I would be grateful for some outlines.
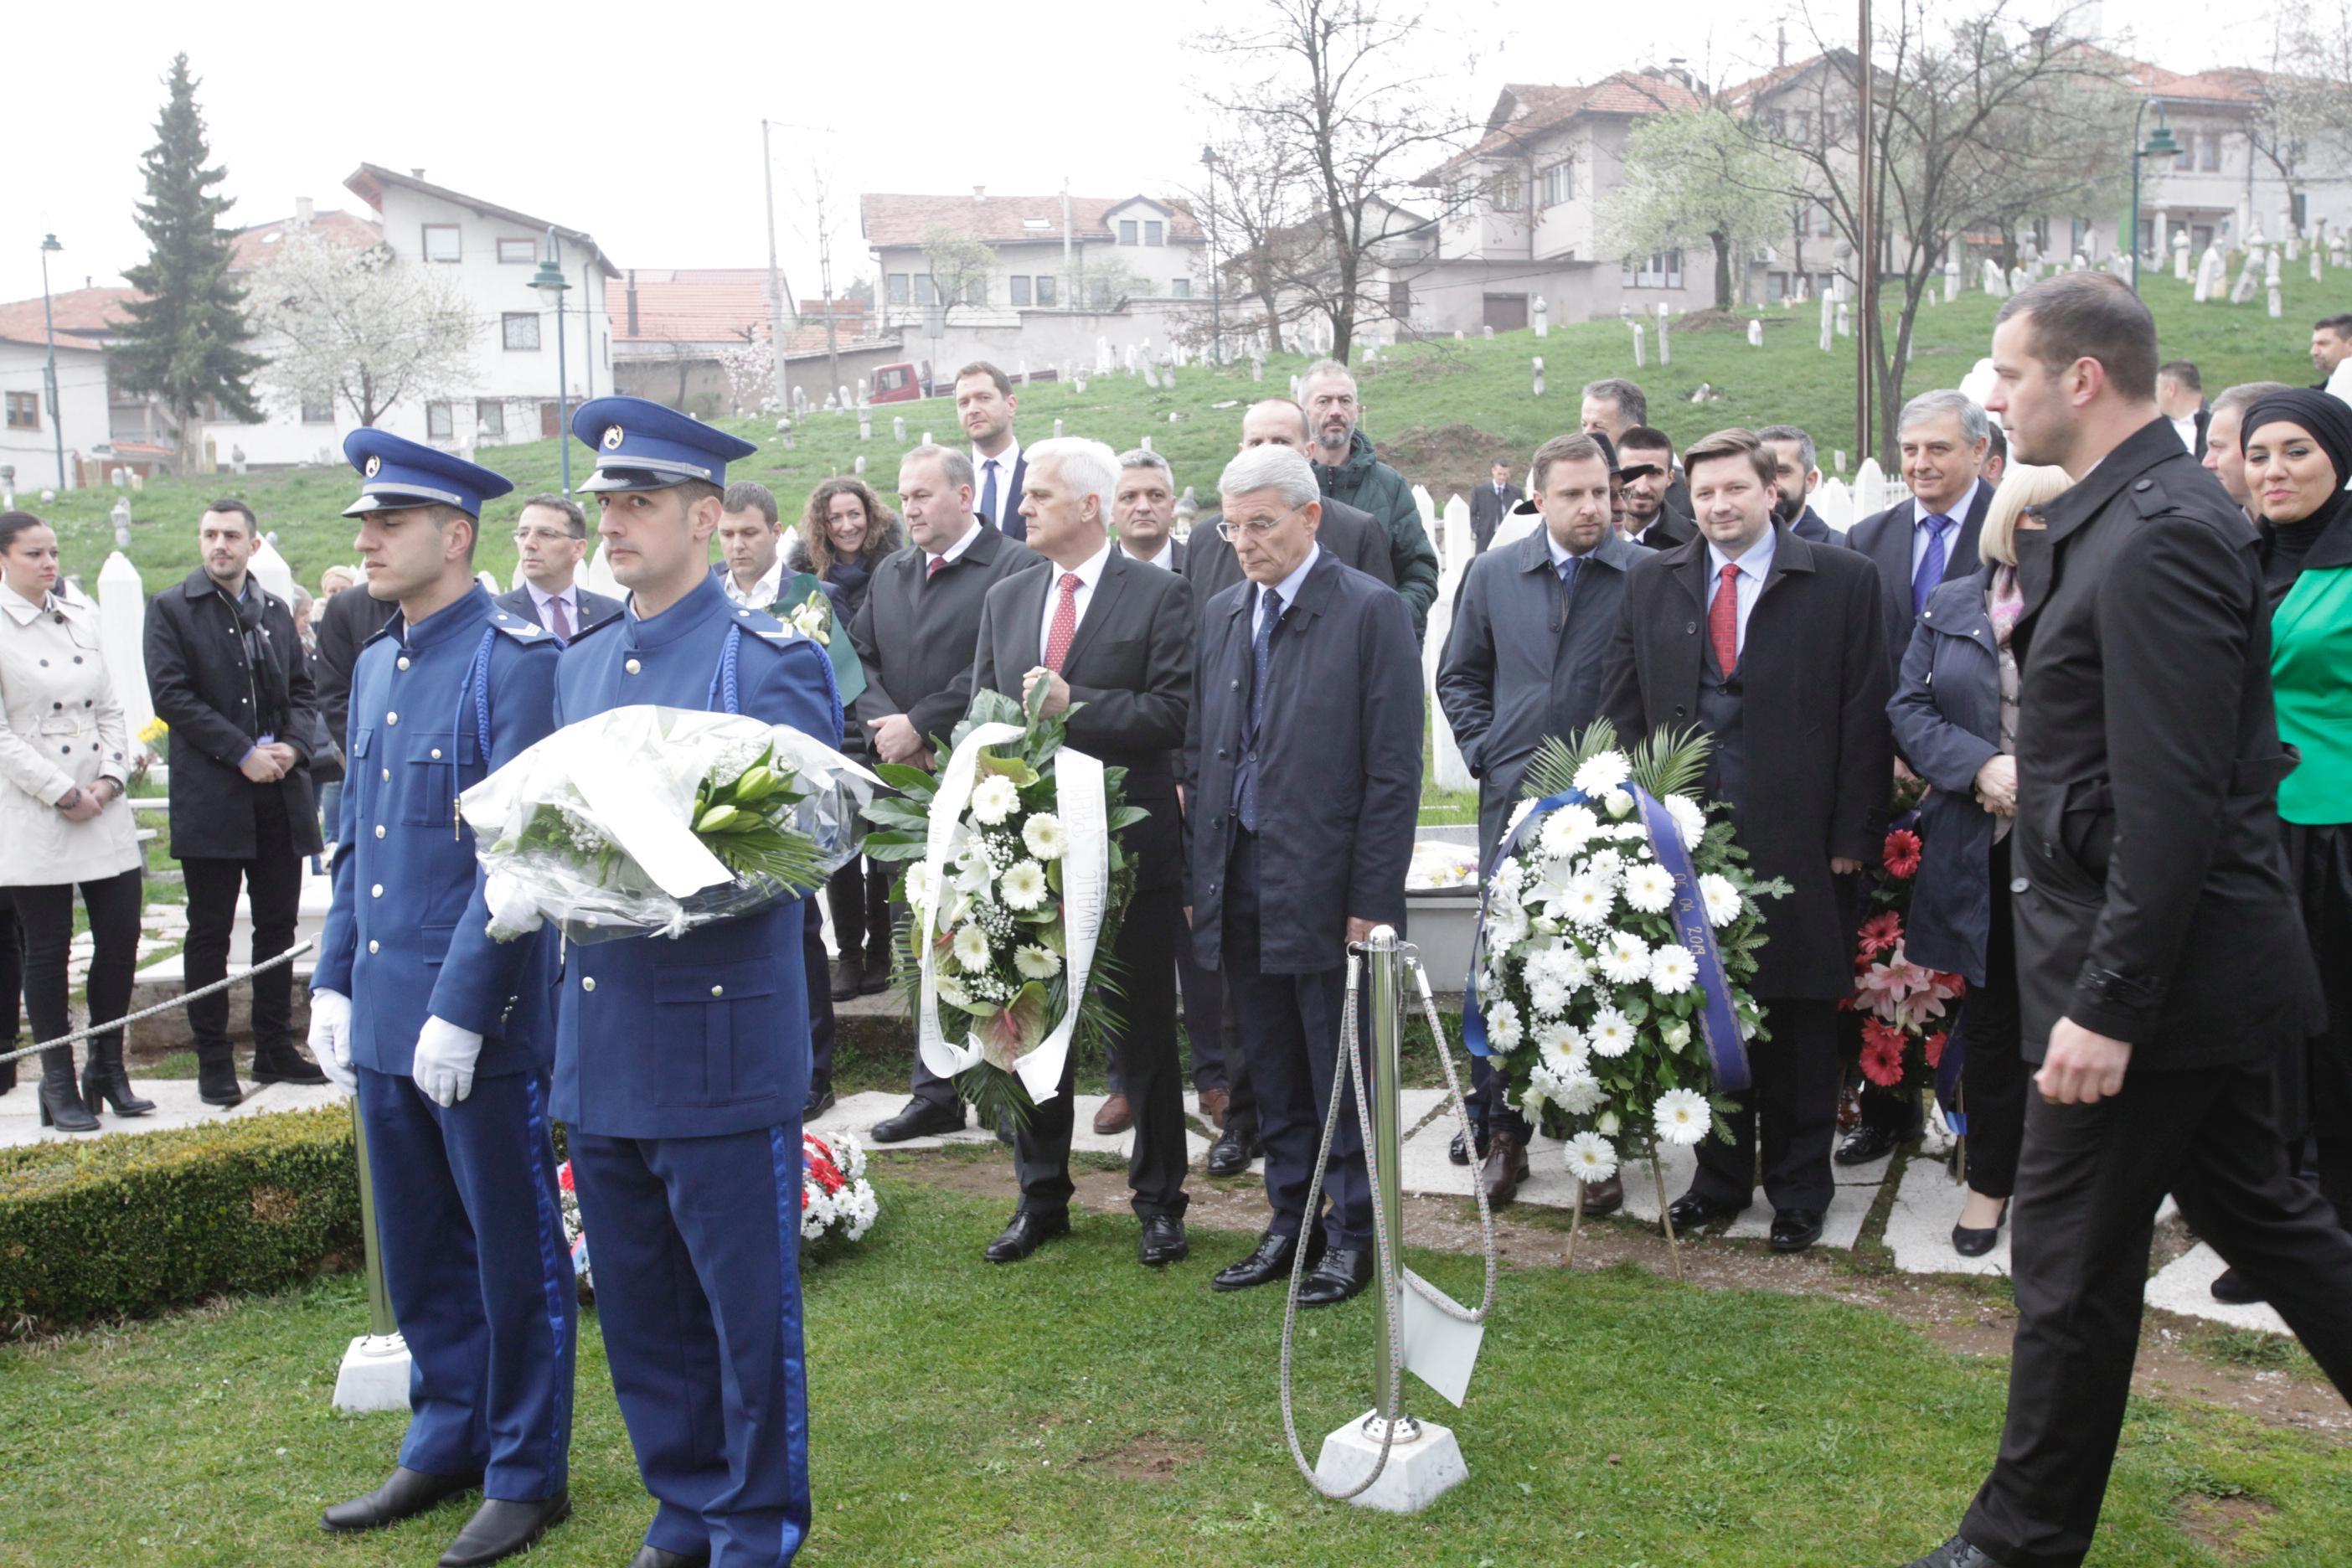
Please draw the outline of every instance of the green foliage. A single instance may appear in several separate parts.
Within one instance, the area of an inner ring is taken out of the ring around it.
[[[707,775],[699,784],[692,814],[695,835],[726,867],[740,877],[765,877],[807,893],[824,883],[824,859],[811,840],[792,827],[793,807],[807,793],[793,789],[793,774],[773,769],[774,749],[772,742],[750,767],[730,780]]]
[[[0,1332],[58,1327],[190,1302],[216,1292],[276,1289],[315,1272],[329,1257],[359,1245],[360,1219],[351,1112],[337,1107],[70,1142],[44,1142],[0,1151]]]

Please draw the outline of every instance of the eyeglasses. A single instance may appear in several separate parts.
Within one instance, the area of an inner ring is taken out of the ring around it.
[[[1271,520],[1258,519],[1250,521],[1238,525],[1238,531],[1246,532],[1252,539],[1263,539],[1280,527],[1303,509],[1293,508],[1278,518]],[[1216,530],[1220,537],[1229,542],[1234,542],[1237,530],[1236,525],[1221,517],[1216,525]]]
[[[566,531],[545,530],[518,530],[512,534],[512,541],[519,546],[536,542],[549,543],[565,542],[572,537]]]

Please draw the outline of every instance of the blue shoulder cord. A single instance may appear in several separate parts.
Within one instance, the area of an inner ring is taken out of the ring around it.
[[[486,777],[490,768],[490,726],[489,665],[498,633],[494,626],[485,628],[460,688],[452,726],[453,837],[463,830],[455,801],[463,790],[462,757],[456,743],[462,731],[469,695],[472,700],[479,761]]]
[[[721,657],[714,672],[706,699],[706,709],[731,714],[740,714],[739,653],[742,639],[742,631],[740,626],[730,626],[724,642]]]

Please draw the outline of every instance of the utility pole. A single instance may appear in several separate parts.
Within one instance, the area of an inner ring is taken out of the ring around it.
[[[766,200],[771,339],[774,387],[773,394],[780,412],[790,407],[783,321],[784,311],[783,285],[778,258],[770,127],[772,122],[762,117],[762,171]]]
[[[838,358],[836,308],[830,266],[829,189],[822,165],[812,163],[812,178],[819,256],[821,289],[824,303],[828,363],[828,386],[842,385]]]
[[[1873,438],[1874,372],[1873,343],[1876,327],[1877,200],[1874,154],[1874,95],[1871,0],[1858,0],[1858,148],[1859,152],[1857,267],[1859,287],[1854,334],[1857,358],[1856,412],[1856,449],[1862,458],[1874,456]]]

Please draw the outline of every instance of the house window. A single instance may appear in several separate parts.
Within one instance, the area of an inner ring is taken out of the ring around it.
[[[1485,186],[1487,209],[1493,214],[1516,214],[1521,207],[1521,186],[1517,174],[1498,174],[1489,178]]]
[[[1813,122],[1811,114],[1808,111],[1798,111],[1793,115],[1792,131],[1792,139],[1795,143],[1801,146],[1811,145],[1813,138]]]
[[[1155,247],[1164,245],[1164,226],[1162,222],[1155,220],[1146,220],[1143,226],[1145,245]]]
[[[1192,280],[1188,278],[1179,278],[1171,280],[1169,289],[1169,296],[1179,299],[1188,299],[1192,297]]]
[[[903,306],[908,304],[910,298],[909,275],[903,273],[891,273],[887,276],[887,303],[896,306]]]
[[[1032,302],[1032,285],[1030,277],[1024,275],[1015,275],[1009,278],[1010,303],[1015,307],[1028,307]]]
[[[8,392],[5,400],[5,427],[12,429],[40,429],[39,397],[38,392]]]
[[[1099,310],[1110,309],[1112,302],[1111,285],[1109,279],[1097,277],[1087,279],[1087,296],[1089,308]]]
[[[504,312],[501,317],[503,346],[508,351],[537,352],[541,347],[541,325],[538,312]]]
[[[1826,205],[1818,205],[1813,211],[1813,234],[1820,238],[1832,236],[1834,227],[1832,212]]]
[[[428,439],[454,439],[454,418],[453,405],[445,401],[426,403],[425,409]]]
[[[987,301],[987,285],[985,277],[976,277],[967,280],[964,291],[964,303],[971,308],[985,308]]]
[[[938,291],[935,281],[929,274],[919,274],[913,277],[914,303],[920,307],[930,307],[939,303]]]
[[[497,243],[497,258],[499,264],[519,265],[533,265],[537,262],[536,243],[533,239],[500,237]]]
[[[1057,301],[1057,279],[1051,275],[1038,275],[1034,280],[1035,303],[1041,308],[1051,308],[1055,306]]]
[[[1621,272],[1621,286],[1632,288],[1677,289],[1682,288],[1682,254],[1679,248],[1628,259],[1623,263]]]
[[[334,420],[333,404],[328,400],[314,401],[305,399],[300,405],[300,419],[303,424],[332,424]]]
[[[423,257],[427,262],[456,263],[461,260],[460,229],[457,225],[426,224],[422,226]]]
[[[483,436],[503,437],[506,434],[503,403],[496,399],[478,399],[475,405],[478,433]]]
[[[1396,279],[1389,283],[1388,310],[1392,319],[1401,323],[1409,321],[1411,307],[1411,289],[1409,280]]]
[[[2189,131],[2182,131],[2178,137],[2179,150],[2176,156],[2174,166],[2175,172],[2192,172],[2196,166],[2196,132]]]
[[[2221,136],[2218,133],[2210,132],[2201,139],[2200,167],[2203,172],[2219,172],[2221,168]]]
[[[1138,242],[1138,221],[1130,220],[1119,220],[1118,243],[1122,246],[1135,246]]]
[[[1545,169],[1541,174],[1540,194],[1541,205],[1548,208],[1574,199],[1575,195],[1572,161],[1561,161]]]

